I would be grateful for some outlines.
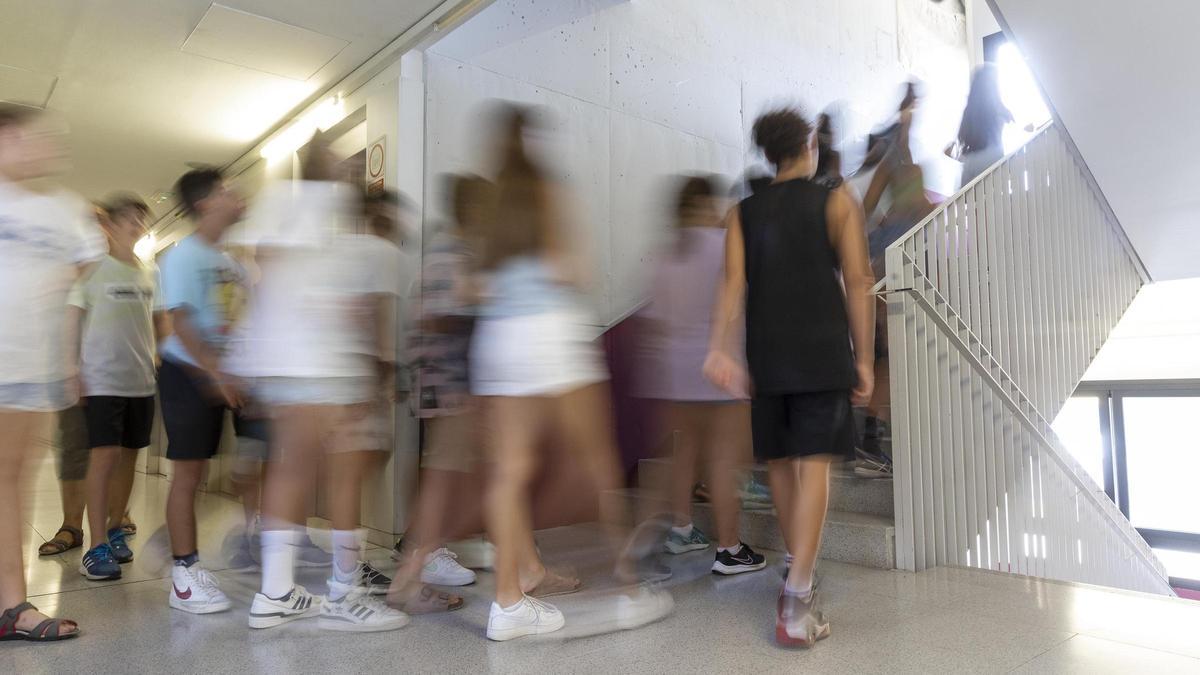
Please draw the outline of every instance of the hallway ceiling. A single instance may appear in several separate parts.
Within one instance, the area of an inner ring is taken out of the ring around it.
[[[339,0],[335,2],[298,2],[294,0],[225,0],[219,5],[206,0],[0,0],[0,99],[42,106],[63,115],[70,128],[74,167],[63,182],[86,197],[95,199],[117,189],[132,190],[149,199],[169,187],[190,162],[222,165],[240,156],[290,111],[315,94],[333,85],[438,6],[441,0]]]
[[[1200,3],[1177,0],[1162,3],[1096,2],[1089,0],[993,0],[1032,69],[1077,145],[1154,280],[1200,277],[1200,123],[1200,68],[1196,67],[1195,27],[1200,26]]]

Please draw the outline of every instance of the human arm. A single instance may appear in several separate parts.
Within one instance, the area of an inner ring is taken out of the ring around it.
[[[863,220],[863,211],[851,194],[843,188],[831,192],[826,213],[830,240],[839,261],[846,297],[846,307],[858,381],[852,392],[852,399],[855,405],[866,405],[874,389],[875,329],[875,299],[871,290],[875,280],[870,264]]]
[[[714,384],[736,396],[745,397],[749,394],[749,376],[732,354],[734,348],[732,342],[737,333],[737,324],[743,318],[746,287],[744,242],[739,209],[735,207],[726,217],[725,263],[715,302],[712,328],[710,334],[709,352],[704,364],[704,373]]]

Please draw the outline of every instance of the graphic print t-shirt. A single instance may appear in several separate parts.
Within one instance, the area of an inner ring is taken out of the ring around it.
[[[155,340],[153,312],[161,307],[156,268],[140,262],[131,265],[109,256],[104,259],[90,276],[76,284],[68,299],[69,304],[85,310],[81,344],[81,375],[86,396],[147,397],[155,393]]]
[[[240,316],[246,300],[245,277],[243,269],[227,254],[211,246],[197,235],[190,235],[166,253],[161,264],[162,306],[169,311],[184,308],[188,310],[190,319],[204,341],[220,353],[224,352],[234,325]],[[164,341],[161,351],[164,358],[192,365],[199,365],[176,334]]]

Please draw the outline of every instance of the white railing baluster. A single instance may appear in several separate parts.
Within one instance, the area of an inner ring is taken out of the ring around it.
[[[1066,136],[1051,127],[982,175],[889,248],[886,254],[886,291],[891,372],[897,563],[905,569],[921,569],[942,564],[965,564],[1038,576],[1098,583],[1169,594],[1165,571],[1144,541],[1060,443],[1049,424],[1146,278],[1101,197],[1087,178]]]

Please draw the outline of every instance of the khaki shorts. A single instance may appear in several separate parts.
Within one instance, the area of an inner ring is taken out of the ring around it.
[[[420,465],[424,469],[470,473],[476,471],[482,455],[478,423],[481,417],[475,408],[466,408],[457,414],[430,418],[426,419],[426,442]]]
[[[352,404],[299,404],[280,406],[273,411],[274,425],[292,415],[303,415],[305,419],[313,424],[319,435],[318,442],[323,453],[330,454],[353,452],[391,450],[390,434],[384,439],[384,431],[390,431],[382,427],[384,417],[379,409],[384,408],[390,422],[390,407],[381,401]],[[284,443],[271,457],[272,461],[287,460],[292,452]]]

